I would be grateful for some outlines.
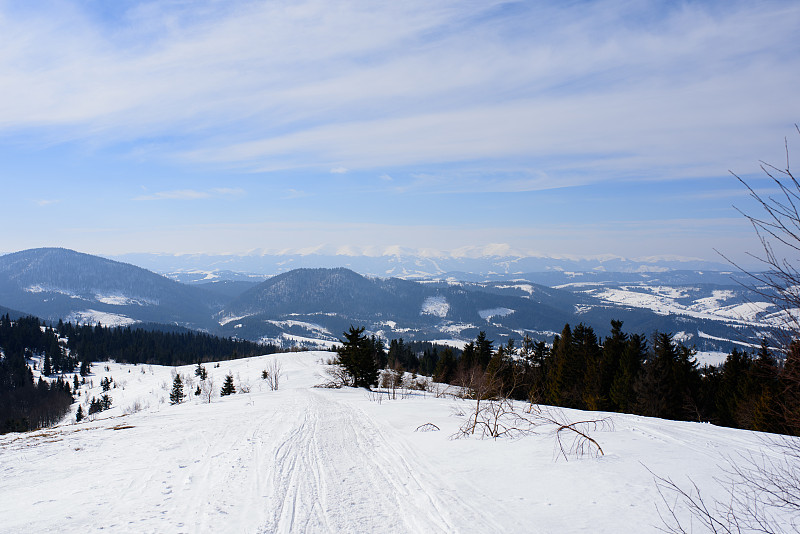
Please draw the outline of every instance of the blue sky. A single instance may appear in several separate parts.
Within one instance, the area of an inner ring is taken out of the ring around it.
[[[543,2],[439,1],[372,2],[62,1],[23,3],[0,1],[0,209],[13,230],[0,238],[0,251],[59,245],[101,255],[131,252],[210,253],[298,250],[378,250],[383,246],[442,251],[503,244],[516,253],[542,255],[718,258],[714,247],[736,259],[758,249],[751,229],[731,205],[754,211],[731,169],[768,194],[757,161],[785,162],[784,137],[800,155],[800,137],[792,126],[800,120],[800,5],[796,2]]]

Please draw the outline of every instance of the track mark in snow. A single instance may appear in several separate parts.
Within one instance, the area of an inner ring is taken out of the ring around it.
[[[448,499],[447,507],[437,493],[441,490],[425,480],[424,468],[411,462],[398,451],[368,416],[353,406],[333,400],[329,394],[298,389],[292,399],[296,405],[285,410],[286,414],[303,413],[302,418],[284,434],[273,454],[273,463],[270,477],[273,489],[272,516],[260,532],[454,532],[462,530],[454,525],[449,513],[460,514],[456,498]],[[478,519],[478,530],[491,532],[497,525]],[[465,515],[475,517],[470,509]]]

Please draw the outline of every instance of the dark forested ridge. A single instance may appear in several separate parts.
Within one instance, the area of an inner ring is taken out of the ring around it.
[[[181,365],[254,356],[277,351],[277,347],[240,340],[221,338],[198,332],[145,330],[140,328],[112,328],[59,322],[57,326],[48,326],[37,318],[29,316],[12,320],[7,313],[0,320],[0,432],[23,431],[49,426],[59,421],[67,412],[73,401],[72,378],[77,385],[77,374],[85,376],[91,373],[91,362],[113,359],[119,362],[170,365]],[[34,381],[34,368],[41,377]]]

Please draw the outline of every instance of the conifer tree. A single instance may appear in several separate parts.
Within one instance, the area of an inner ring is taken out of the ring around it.
[[[80,404],[76,413],[76,422],[80,422],[84,419],[84,415],[83,410],[81,405]]]
[[[196,369],[195,370],[195,376],[198,376],[200,380],[206,380],[207,378],[207,370],[198,361]]]
[[[378,371],[377,363],[373,354],[374,346],[370,339],[364,335],[364,327],[357,328],[352,325],[348,332],[344,333],[345,340],[337,350],[338,356],[338,362],[350,377],[354,387],[363,387],[368,389],[377,383]]]
[[[627,341],[619,361],[618,367],[611,386],[609,396],[615,410],[625,413],[632,413],[636,405],[636,393],[634,387],[647,354],[647,342],[644,336],[633,334]]]
[[[228,374],[226,377],[220,392],[220,396],[225,396],[237,393],[234,383],[232,375]]]
[[[42,371],[45,376],[49,376],[51,375],[53,371],[52,372],[51,360],[49,354],[45,354],[44,362],[43,371]]]
[[[102,402],[97,399],[93,397],[92,398],[89,407],[88,411],[88,415],[92,415],[101,411],[102,411]]]
[[[451,383],[455,373],[456,361],[452,349],[446,348],[441,354],[435,367],[433,376],[435,381],[443,383]]]
[[[550,404],[560,406],[564,405],[564,392],[568,385],[568,367],[573,357],[573,352],[572,331],[568,323],[564,327],[560,336],[555,336],[553,343],[551,352],[552,358],[552,364],[549,366],[547,378],[547,388],[545,394],[545,401]]]
[[[185,396],[183,389],[183,383],[180,374],[176,374],[173,383],[172,389],[170,395],[170,404],[174,405],[179,404],[184,400]]]
[[[484,331],[480,331],[475,342],[475,347],[477,362],[481,367],[481,368],[485,370],[493,355],[493,341],[487,339],[486,333]]]

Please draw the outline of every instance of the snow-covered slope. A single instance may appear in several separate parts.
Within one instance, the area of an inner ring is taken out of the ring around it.
[[[708,498],[725,496],[715,480],[726,457],[760,452],[763,436],[746,431],[609,413],[613,427],[593,434],[607,454],[598,458],[556,459],[554,436],[548,431],[516,440],[452,439],[470,402],[421,394],[391,401],[357,389],[330,390],[311,387],[325,380],[323,363],[331,354],[305,351],[205,365],[218,389],[227,373],[233,374],[237,387],[249,386],[251,392],[202,402],[197,396],[176,407],[168,404],[172,367],[95,364],[94,386],[105,376],[114,377],[113,408],[91,421],[25,434],[0,436],[0,532],[331,532],[614,532],[655,532],[660,525],[655,505],[661,501],[650,471],[683,482],[689,474]],[[281,363],[284,374],[279,391],[270,391],[259,375],[272,359]],[[564,410],[564,416],[577,420],[599,415]],[[416,432],[426,422],[436,425],[440,431]],[[192,365],[176,371],[194,380]],[[99,386],[80,398],[101,395]]]

